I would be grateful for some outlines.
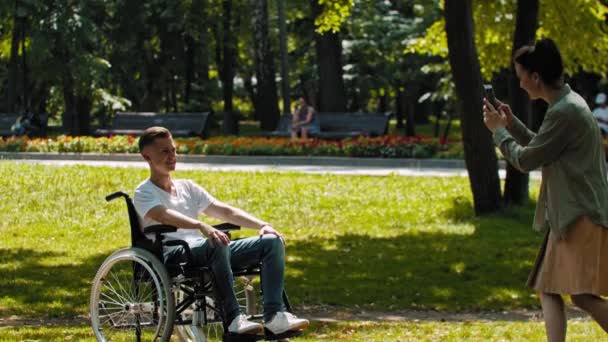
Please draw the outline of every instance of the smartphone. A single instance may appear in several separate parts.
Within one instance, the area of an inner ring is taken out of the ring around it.
[[[484,89],[484,93],[486,98],[494,107],[496,110],[498,107],[498,103],[497,103],[493,88],[494,87],[490,84],[485,84],[483,85]]]

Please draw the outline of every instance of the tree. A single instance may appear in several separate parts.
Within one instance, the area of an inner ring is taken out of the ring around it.
[[[490,133],[484,125],[482,119],[482,78],[474,38],[474,29],[472,13],[472,0],[445,0],[445,30],[447,34],[448,54],[457,94],[460,114],[466,166],[468,171],[474,202],[474,207],[476,214],[492,213],[500,208],[500,187],[497,160]]]
[[[101,32],[99,28],[102,24],[99,19],[105,11],[102,4],[95,1],[82,1],[69,6],[52,1],[48,1],[43,4],[39,3],[34,15],[39,19],[32,22],[31,46],[32,72],[41,82],[47,81],[59,90],[63,98],[63,111],[62,120],[65,131],[72,135],[85,135],[90,133],[91,111],[96,91],[102,88],[104,77],[109,67],[109,63],[101,55]]]
[[[314,36],[317,60],[319,80],[319,87],[316,102],[317,109],[320,111],[335,112],[342,112],[346,110],[346,92],[344,84],[342,66],[342,49],[341,40],[339,34],[335,32],[325,32],[323,33],[315,32]],[[311,0],[311,9],[312,17],[316,19],[323,15],[323,9],[317,0]]]
[[[254,38],[254,57],[257,83],[256,88],[256,106],[255,110],[260,120],[260,126],[262,130],[274,130],[279,120],[279,113],[274,58],[271,48],[268,25],[268,6],[266,0],[251,0],[252,16],[252,23]]]
[[[288,56],[287,45],[287,31],[286,27],[285,0],[277,0],[277,6],[279,29],[280,54],[281,64],[281,91],[283,102],[283,113],[290,113],[290,103],[289,78]]]
[[[581,0],[546,0],[539,2],[538,19],[539,24],[535,37],[550,37],[556,41],[564,58],[566,72],[571,74],[581,71],[593,72],[604,75],[608,72],[608,66],[605,62],[608,58],[608,35],[602,30],[606,28],[605,17],[608,13],[608,6],[597,1]],[[479,52],[479,57],[483,78],[489,80],[493,75],[510,66],[511,62],[511,51],[513,40],[513,29],[515,25],[516,0],[505,1],[475,1],[473,9],[474,24],[479,28],[475,33],[475,43]],[[426,53],[446,57],[447,53],[446,33],[444,20],[442,19],[431,25],[423,37],[413,40],[411,44],[412,50],[418,53]],[[567,15],[569,10],[576,10],[576,15]]]
[[[538,23],[538,15],[539,5],[538,0],[517,0],[517,9],[515,30],[513,36],[513,46],[512,51],[515,51],[522,46],[528,44],[534,40]],[[527,173],[522,173],[516,169],[509,163],[507,163],[505,184],[504,191],[504,201],[506,205],[520,205],[525,203],[529,197],[529,177]],[[519,82],[513,66],[511,68],[509,84],[510,101],[514,113],[523,123],[529,123],[529,118],[531,109],[530,105],[530,101],[525,91],[519,86]]]
[[[232,0],[222,0],[222,34],[221,38],[216,35],[216,40],[218,43],[217,54],[222,57],[217,59],[222,83],[223,105],[223,125],[222,130],[224,134],[230,135],[238,133],[238,123],[234,114],[233,101],[234,82],[236,57],[236,40],[233,33],[234,28],[232,10],[233,7]],[[221,46],[219,43],[221,40]]]

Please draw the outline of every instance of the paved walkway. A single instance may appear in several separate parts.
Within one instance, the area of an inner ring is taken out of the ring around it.
[[[346,158],[342,157],[292,157],[278,156],[274,157],[264,156],[200,156],[184,155],[179,157],[178,169],[185,170],[232,171],[265,172],[298,172],[316,174],[331,174],[383,176],[392,174],[406,176],[449,176],[468,177],[463,160],[419,159]],[[147,163],[141,161],[141,157],[136,154],[116,154],[112,155],[98,154],[52,154],[30,153],[0,153],[0,160],[11,160],[26,163],[32,163],[48,165],[80,165],[148,168]],[[505,178],[504,162],[500,162],[499,176]],[[535,171],[530,174],[533,179],[540,179],[540,172]]]

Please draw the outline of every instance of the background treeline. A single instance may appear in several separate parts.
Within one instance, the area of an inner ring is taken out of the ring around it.
[[[427,27],[440,17],[441,12],[434,2],[404,1],[381,2],[359,1],[352,9],[352,15],[339,32],[318,33],[314,21],[326,12],[316,0],[279,1],[253,0],[181,0],[177,1],[81,0],[7,0],[0,3],[0,112],[47,112],[71,134],[89,134],[93,125],[100,125],[116,110],[169,112],[192,111],[215,111],[218,117],[231,121],[224,124],[224,133],[236,133],[235,119],[243,118],[259,120],[263,129],[273,129],[285,105],[281,98],[284,92],[290,99],[305,95],[321,111],[386,111],[413,105],[424,91],[433,88],[434,78],[421,77],[420,67],[433,58],[404,53],[404,40],[423,35]],[[285,55],[281,53],[281,24],[285,25]],[[288,69],[287,75],[282,72],[284,64]],[[284,78],[287,82],[284,88],[281,83]]]
[[[429,114],[459,114],[448,56],[444,19],[446,12],[443,0],[171,0],[131,1],[127,0],[7,0],[0,3],[0,113],[31,111],[50,113],[53,122],[62,124],[65,132],[74,135],[90,134],[92,126],[104,124],[116,110],[167,112],[194,111],[213,111],[223,123],[222,129],[225,134],[239,133],[237,121],[245,118],[259,121],[262,129],[274,129],[281,112],[297,97],[305,96],[321,111],[392,111],[406,134],[415,135],[415,122],[424,122]],[[540,6],[536,35],[551,35],[563,47],[575,85],[589,100],[601,86],[605,75],[606,39],[604,17],[606,7],[600,1],[578,0],[532,1]],[[518,2],[514,0],[496,1],[472,1],[476,40],[482,74],[486,81],[494,80],[501,98],[508,98],[509,59]]]

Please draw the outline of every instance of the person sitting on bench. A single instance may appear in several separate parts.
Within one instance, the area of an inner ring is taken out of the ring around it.
[[[306,100],[302,97],[300,97],[292,113],[293,116],[291,128],[291,135],[292,139],[297,139],[298,135],[300,135],[302,139],[307,139],[309,134],[317,134],[320,132],[320,128],[319,124],[314,108],[308,104]]]

